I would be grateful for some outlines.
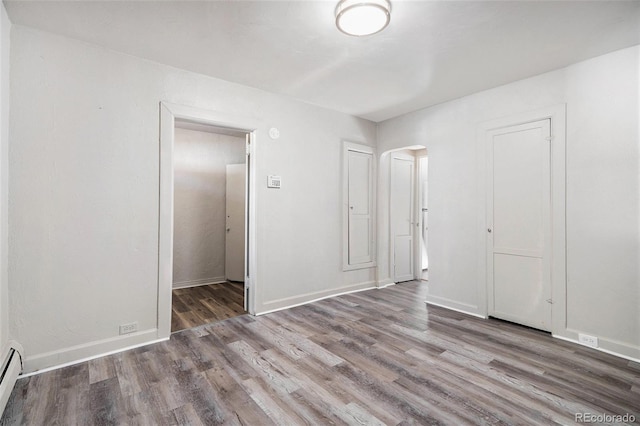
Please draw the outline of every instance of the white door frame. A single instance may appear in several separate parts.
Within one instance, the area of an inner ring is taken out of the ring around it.
[[[481,201],[478,205],[477,240],[477,255],[478,263],[477,288],[479,297],[478,314],[488,317],[488,282],[486,249],[487,245],[487,229],[490,225],[485,202],[489,188],[486,153],[489,133],[493,130],[546,119],[551,119],[551,249],[552,324],[550,329],[554,335],[564,333],[567,327],[566,300],[566,159],[566,104],[562,104],[528,112],[483,123],[479,126],[477,135],[478,195]]]
[[[424,145],[412,145],[391,149],[381,153],[378,159],[377,212],[376,216],[377,228],[377,267],[377,288],[383,288],[395,284],[393,280],[394,276],[393,271],[393,244],[391,236],[392,232],[391,230],[390,215],[391,207],[390,202],[391,170],[391,159],[393,154],[405,150],[422,150],[426,148]]]
[[[256,167],[255,150],[255,131],[259,126],[251,119],[189,106],[160,102],[160,177],[159,200],[159,243],[158,266],[158,338],[168,338],[171,333],[171,309],[173,265],[174,187],[174,169],[173,164],[175,119],[183,119],[198,123],[239,130],[248,133],[247,153],[249,157],[247,163],[247,177],[248,203],[245,223],[248,227],[246,252],[249,260],[245,263],[245,303],[250,314],[255,314],[257,280],[256,279],[256,193],[255,174]]]
[[[376,154],[374,148],[370,146],[347,141],[343,141],[342,158],[342,209],[343,213],[342,224],[343,243],[342,247],[343,271],[347,271],[375,267],[377,266],[376,245],[377,232],[376,225],[377,212],[376,211],[377,202],[376,185]],[[349,194],[349,158],[350,152],[362,153],[371,156],[370,183],[369,191],[371,226],[371,235],[370,241],[371,261],[365,263],[351,264],[349,258],[350,236],[349,231],[350,217]]]

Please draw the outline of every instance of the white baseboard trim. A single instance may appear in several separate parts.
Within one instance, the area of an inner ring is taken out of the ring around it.
[[[552,333],[552,337],[556,338],[583,346],[602,352],[638,363],[640,363],[640,348],[614,341],[598,336],[598,347],[592,347],[579,342],[578,335],[579,331],[568,329],[562,334],[563,335]]]
[[[431,296],[427,296],[426,304],[440,307],[451,310],[483,319],[487,319],[487,316],[482,314],[478,313],[478,307],[476,306],[453,301],[448,299]]]
[[[265,310],[256,311],[256,316],[262,315],[303,305],[329,298],[338,296],[377,288],[375,280],[362,283],[355,284],[335,289],[316,292],[303,295],[280,299],[265,303],[260,307]]]
[[[389,286],[397,284],[391,279],[389,278],[387,279],[381,280],[377,282],[377,287],[380,289],[385,288]]]
[[[142,346],[167,340],[169,338],[158,338],[158,329],[152,329],[126,335],[106,339],[59,350],[28,357],[24,361],[23,374],[19,377],[26,377],[94,359]]]
[[[226,282],[226,278],[224,276],[220,277],[217,277],[186,281],[173,283],[172,289],[178,289],[194,287],[222,283]]]

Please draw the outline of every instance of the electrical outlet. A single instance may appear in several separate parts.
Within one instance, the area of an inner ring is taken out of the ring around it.
[[[131,322],[133,323],[124,324],[120,325],[119,330],[120,335],[132,333],[138,330],[138,323],[136,322]]]
[[[579,339],[579,342],[585,345],[596,348],[598,347],[598,338],[594,336],[579,333],[578,335]]]

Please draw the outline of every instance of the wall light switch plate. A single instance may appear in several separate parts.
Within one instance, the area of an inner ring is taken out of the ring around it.
[[[279,176],[269,175],[268,178],[267,187],[270,188],[277,188],[277,189],[281,188],[281,177]]]

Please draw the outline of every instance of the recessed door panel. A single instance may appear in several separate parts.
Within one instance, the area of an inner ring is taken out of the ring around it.
[[[540,129],[530,129],[497,136],[494,139],[494,201],[494,248],[525,250],[541,256],[544,247],[543,216],[549,213],[544,211],[548,191],[544,191],[545,179],[543,174],[548,172],[548,168],[543,166],[544,161],[548,161],[548,142],[541,137]]]
[[[494,258],[494,316],[507,320],[538,328],[549,324],[550,317],[549,306],[546,300],[546,294],[543,276],[542,258],[495,253]]]
[[[412,239],[405,236],[399,236],[395,238],[394,251],[394,260],[395,282],[401,282],[411,280],[414,278],[412,265],[413,255],[413,243]]]

